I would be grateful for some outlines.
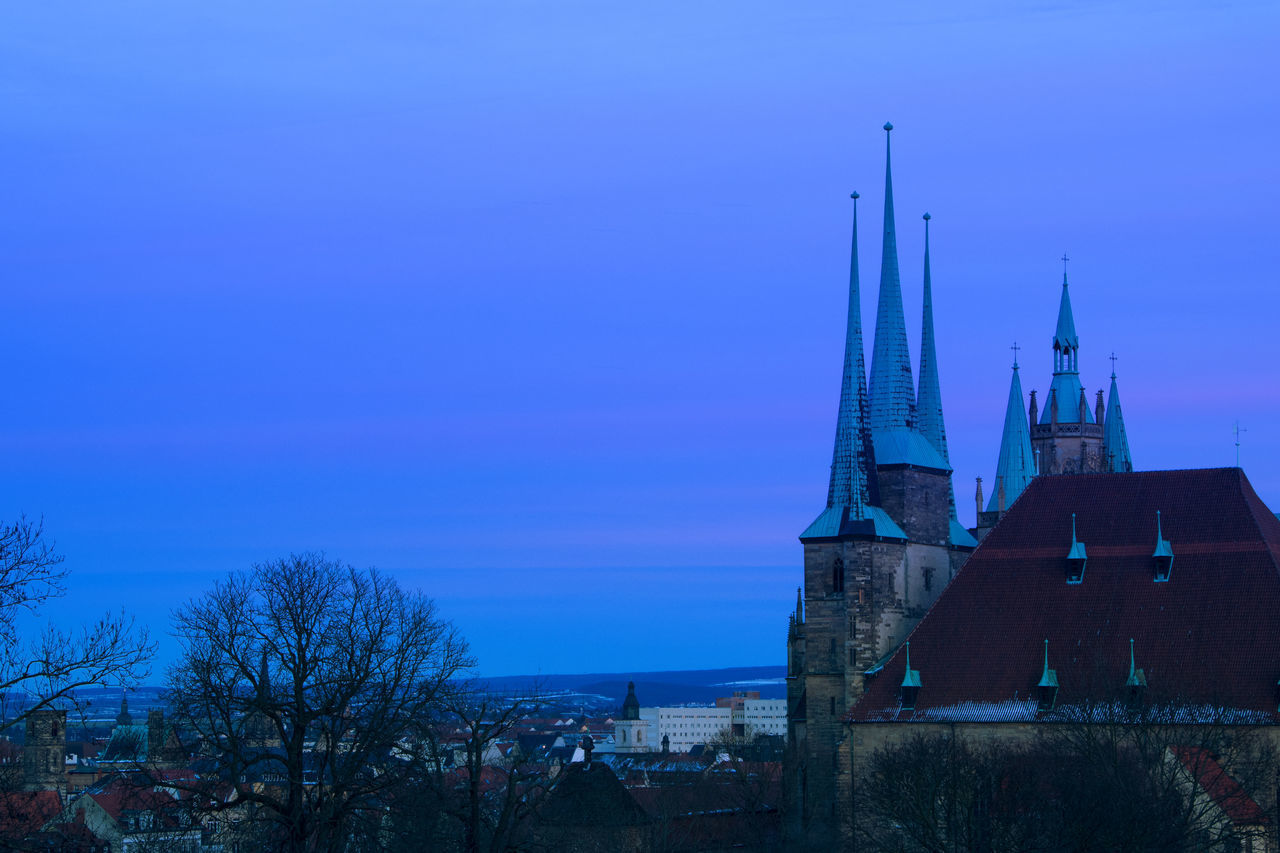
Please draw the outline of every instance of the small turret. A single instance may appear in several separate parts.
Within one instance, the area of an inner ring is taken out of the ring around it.
[[[1134,470],[1127,437],[1115,374],[1113,369],[1104,429],[1104,456],[1106,470],[1114,472],[1130,472]]]

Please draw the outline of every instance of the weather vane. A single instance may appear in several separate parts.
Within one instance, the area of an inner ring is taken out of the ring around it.
[[[1235,467],[1240,468],[1240,448],[1241,444],[1240,439],[1240,433],[1247,432],[1247,429],[1241,427],[1239,421],[1237,420],[1234,426],[1236,461]]]

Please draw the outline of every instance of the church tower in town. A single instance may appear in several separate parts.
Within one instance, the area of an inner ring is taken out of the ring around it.
[[[837,747],[844,735],[843,716],[887,657],[899,647],[977,543],[955,519],[933,328],[931,271],[926,239],[920,387],[913,382],[901,293],[889,142],[892,125],[886,124],[886,165],[881,269],[869,388],[864,358],[857,237],[857,193],[853,193],[854,209],[845,345],[836,430],[826,506],[800,537],[804,552],[804,580],[790,621],[788,643],[789,832],[815,845],[837,836],[841,819],[837,804],[847,802],[849,776],[836,765]]]
[[[1119,404],[1119,397],[1113,373],[1111,392],[1112,410],[1104,409],[1101,390],[1097,395],[1096,405],[1091,408],[1079,376],[1079,342],[1074,323],[1064,256],[1064,271],[1058,318],[1052,345],[1053,359],[1053,378],[1042,410],[1038,410],[1035,392],[1032,392],[1029,414],[1032,447],[1036,458],[1036,473],[1049,475],[1133,470]],[[1109,430],[1106,421],[1113,418],[1114,423]],[[1009,504],[1015,496],[1008,495]]]

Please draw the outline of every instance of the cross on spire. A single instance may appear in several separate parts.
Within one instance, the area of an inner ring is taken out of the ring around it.
[[[1064,265],[1064,284],[1066,283],[1067,277],[1067,266],[1069,259],[1068,255],[1064,251],[1064,254],[1061,258]]]
[[[1116,376],[1115,371],[1115,362],[1117,361],[1117,357],[1113,351],[1109,357],[1109,358],[1112,363],[1112,370],[1111,377],[1113,380]]]
[[[1014,369],[1018,369],[1017,353],[1021,348],[1015,341],[1010,349],[1014,351],[1014,360],[1013,365]]]

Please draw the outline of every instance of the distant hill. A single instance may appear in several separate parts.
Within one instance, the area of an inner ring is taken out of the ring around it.
[[[785,666],[763,666],[714,669],[644,672],[526,675],[505,676],[483,679],[496,691],[520,692],[536,687],[541,694],[572,694],[596,698],[607,704],[620,705],[626,694],[628,681],[635,681],[637,696],[643,706],[694,704],[709,704],[738,690],[759,690],[761,698],[785,698]]]

